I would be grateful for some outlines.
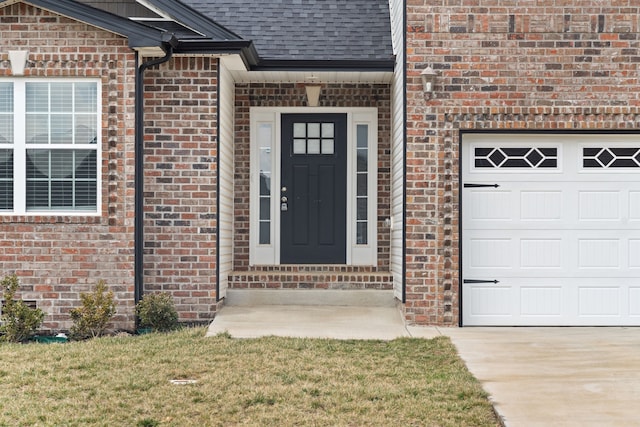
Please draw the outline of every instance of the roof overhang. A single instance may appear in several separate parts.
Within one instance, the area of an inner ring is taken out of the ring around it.
[[[135,0],[139,3],[162,16],[168,17],[188,27],[205,35],[207,39],[222,41],[239,41],[243,40],[241,37],[229,30],[204,16],[181,2],[173,0]]]
[[[173,0],[135,0],[158,14],[173,20],[204,35],[202,38],[180,39],[178,44],[174,49],[174,55],[214,55],[219,56],[230,55],[240,57],[247,71],[256,72],[294,72],[299,71],[357,73],[393,73],[396,59],[392,57],[382,60],[374,60],[294,59],[261,58],[252,40],[245,39],[224,27],[181,2]]]
[[[8,0],[0,4],[5,5],[22,2],[83,22],[127,38],[130,47],[146,57],[164,56],[167,43],[172,45],[174,55],[202,56],[224,57],[237,81],[288,81],[294,77],[299,81],[304,81],[307,75],[322,76],[323,81],[378,82],[391,80],[395,64],[395,58],[382,60],[306,59],[288,59],[260,58],[253,42],[242,38],[180,2],[173,0],[135,0],[140,4],[159,14],[201,34],[201,38],[178,38],[168,31],[146,25],[141,21],[133,20],[113,14],[73,0]]]
[[[120,35],[127,38],[129,46],[134,49],[145,48],[159,48],[162,44],[162,31],[147,26],[125,18],[92,7],[72,0],[22,0],[22,2],[68,17]]]
[[[391,71],[330,71],[290,71],[286,70],[276,71],[250,71],[237,69],[233,69],[233,62],[232,57],[223,57],[222,61],[225,67],[230,70],[231,75],[236,83],[300,83],[312,85],[317,84],[347,83],[360,84],[392,84],[394,73]]]
[[[258,55],[252,42],[245,40],[233,40],[217,41],[205,39],[196,39],[192,40],[179,40],[174,49],[174,54],[179,55],[204,56],[215,56],[236,55],[242,60],[245,69],[249,69],[259,61]]]

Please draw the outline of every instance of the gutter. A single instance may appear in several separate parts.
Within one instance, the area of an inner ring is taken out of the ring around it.
[[[174,46],[176,53],[196,55],[227,55],[236,54],[241,57],[247,69],[249,69],[259,61],[259,56],[252,41],[244,40],[224,40],[220,41],[205,39],[182,39],[177,42],[176,46]]]
[[[135,108],[135,168],[134,183],[135,193],[134,210],[135,214],[134,223],[134,303],[137,305],[143,297],[144,289],[143,275],[144,271],[144,72],[149,68],[169,61],[172,56],[176,38],[171,34],[167,42],[163,40],[161,47],[165,53],[164,57],[158,58],[139,64],[139,55],[136,51]]]
[[[343,71],[374,72],[393,72],[396,60],[392,57],[387,59],[369,60],[295,60],[283,59],[279,60],[271,59],[261,59],[258,64],[252,67],[250,71]]]
[[[249,40],[227,40],[193,39],[181,39],[175,47],[175,53],[197,55],[227,55],[236,54],[241,57],[248,71],[295,71],[318,72],[326,71],[347,72],[393,72],[395,68],[396,58],[355,60],[349,59],[286,59],[260,58],[253,42]]]

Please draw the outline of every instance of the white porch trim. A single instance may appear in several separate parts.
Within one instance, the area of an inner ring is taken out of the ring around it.
[[[301,113],[319,114],[328,113],[343,113],[347,115],[347,234],[346,238],[347,250],[346,265],[377,265],[377,193],[378,171],[377,167],[378,155],[378,108],[353,108],[331,107],[304,108],[296,107],[251,107],[250,113],[250,265],[280,265],[280,212],[278,200],[280,192],[281,148],[281,137],[280,120],[282,114]],[[368,198],[367,203],[368,217],[367,244],[356,244],[356,217],[355,213],[356,203],[356,134],[358,125],[367,125],[369,142],[368,159]],[[260,220],[259,216],[260,188],[260,147],[270,149],[271,186],[270,191],[270,242],[266,244],[259,244],[259,234]]]

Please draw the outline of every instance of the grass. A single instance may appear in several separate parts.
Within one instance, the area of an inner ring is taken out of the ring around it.
[[[500,426],[485,393],[466,369],[448,338],[443,337],[431,340],[399,339],[392,341],[351,341],[271,338],[239,340],[223,335],[205,339],[203,328],[195,328],[168,334],[152,334],[134,337],[110,337],[65,344],[0,344],[0,426],[197,426],[260,425],[367,426]],[[197,380],[192,384],[176,385],[169,382],[174,379]]]

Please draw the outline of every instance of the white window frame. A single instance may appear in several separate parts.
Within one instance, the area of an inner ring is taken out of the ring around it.
[[[250,206],[249,257],[250,265],[280,265],[280,208],[279,199],[281,165],[281,114],[304,113],[314,114],[333,113],[342,113],[347,115],[347,230],[346,242],[347,248],[346,265],[358,265],[377,266],[377,231],[378,133],[378,108],[351,108],[329,107],[308,108],[284,107],[251,107],[250,112]],[[269,125],[271,129],[271,169],[272,173],[271,190],[271,217],[270,232],[271,240],[269,244],[259,244],[259,212],[260,168],[258,130],[261,125]],[[357,125],[368,125],[368,199],[367,203],[368,215],[367,244],[357,244],[356,235],[356,139]]]
[[[13,83],[14,108],[14,144],[0,144],[0,149],[12,149],[14,153],[14,202],[13,211],[6,210],[0,211],[0,216],[97,216],[101,215],[102,205],[102,131],[102,95],[101,79],[89,78],[12,78],[8,79],[4,78],[0,81]],[[96,111],[96,119],[97,139],[95,144],[57,144],[53,145],[37,144],[30,145],[26,143],[26,84],[31,82],[46,83],[72,83],[91,82],[96,84],[97,88]],[[64,149],[75,150],[88,148],[96,149],[96,209],[78,210],[53,209],[41,210],[26,210],[26,151],[30,149]]]

